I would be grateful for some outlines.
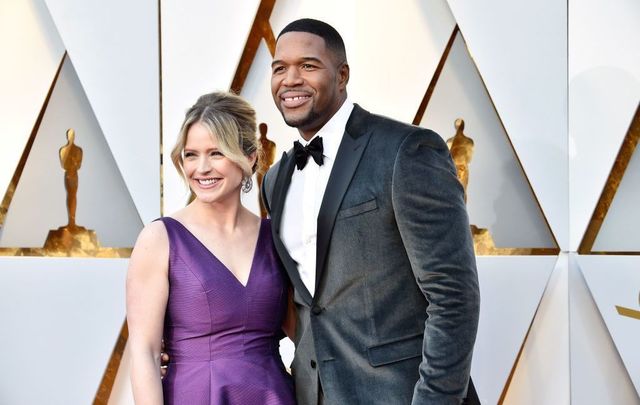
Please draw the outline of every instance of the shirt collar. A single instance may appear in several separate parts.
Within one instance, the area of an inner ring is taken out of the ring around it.
[[[345,131],[348,120],[355,105],[348,99],[346,99],[340,108],[320,130],[308,141],[307,141],[300,137],[300,142],[304,145],[306,145],[318,136],[322,136],[323,146],[323,155],[333,160],[335,159],[343,135]]]

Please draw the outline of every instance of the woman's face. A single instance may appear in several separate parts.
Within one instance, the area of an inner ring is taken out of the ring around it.
[[[239,198],[240,190],[243,177],[243,173],[239,166],[224,156],[219,149],[216,134],[212,136],[207,128],[200,123],[194,123],[188,131],[183,154],[183,165],[186,177],[192,191],[200,201],[208,203],[224,203]]]

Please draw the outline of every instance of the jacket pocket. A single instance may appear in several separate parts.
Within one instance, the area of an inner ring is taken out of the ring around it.
[[[423,333],[399,338],[379,344],[367,347],[367,353],[371,366],[376,367],[417,357],[422,356]]]
[[[340,219],[355,216],[370,211],[374,210],[378,208],[377,204],[377,200],[374,198],[372,199],[348,208],[343,209],[338,212],[337,219]]]

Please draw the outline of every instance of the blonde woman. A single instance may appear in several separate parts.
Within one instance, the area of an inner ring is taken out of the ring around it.
[[[176,145],[171,153],[172,161],[189,186],[195,198],[187,207],[146,226],[140,234],[131,257],[127,281],[127,313],[132,361],[132,383],[136,404],[260,404],[287,405],[295,403],[291,378],[286,372],[278,353],[278,343],[287,312],[288,284],[272,242],[269,220],[262,220],[241,205],[240,194],[251,189],[251,177],[257,165],[257,146],[255,112],[245,100],[234,94],[220,92],[204,95],[188,110]],[[171,356],[166,378],[160,379],[160,344],[162,337]]]

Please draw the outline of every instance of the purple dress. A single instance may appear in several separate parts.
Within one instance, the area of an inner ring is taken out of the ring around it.
[[[279,337],[287,303],[287,282],[273,245],[269,220],[262,220],[257,244],[246,287],[189,231],[178,221],[169,217],[162,217],[170,243],[169,270],[170,286],[164,325],[164,337],[165,347],[171,358],[166,377],[162,380],[165,404],[189,404],[286,405],[295,404],[292,380],[284,368],[279,353]]]

